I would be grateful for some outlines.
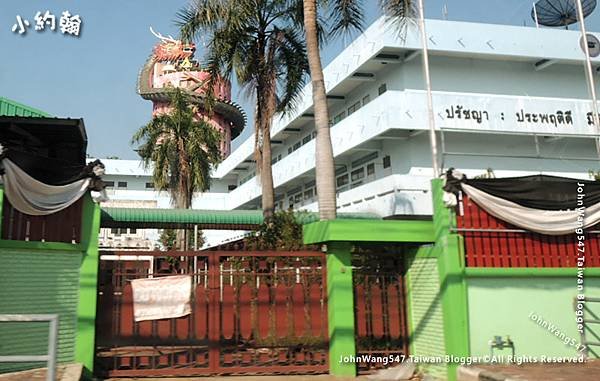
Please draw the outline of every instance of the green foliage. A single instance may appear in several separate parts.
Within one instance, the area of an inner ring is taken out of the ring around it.
[[[176,242],[177,238],[176,231],[173,229],[164,229],[161,233],[160,238],[159,236],[159,241],[164,249],[168,251],[169,250],[173,250],[176,246]]]
[[[139,129],[132,138],[132,143],[139,144],[138,153],[148,168],[154,163],[152,179],[156,189],[170,192],[174,205],[180,208],[190,208],[191,200],[194,192],[204,192],[210,188],[210,169],[216,167],[221,160],[220,146],[221,134],[205,120],[197,117],[198,109],[192,103],[189,95],[180,89],[172,89],[170,103],[171,111],[154,117],[149,123]]]
[[[588,173],[590,177],[596,181],[600,181],[600,171],[589,170]]]
[[[286,211],[279,211],[274,214],[273,217],[265,221],[253,235],[245,239],[246,247],[251,250],[274,250],[293,251],[302,250],[304,247],[302,237],[302,227],[297,221],[294,213],[291,209]]]
[[[168,251],[173,250],[177,248],[177,230],[173,229],[163,229],[159,238],[159,241],[164,249]],[[197,243],[198,250],[204,245],[205,241],[205,237],[202,230],[198,230]],[[194,233],[193,229],[189,229],[187,234],[188,240],[188,248],[194,248]]]

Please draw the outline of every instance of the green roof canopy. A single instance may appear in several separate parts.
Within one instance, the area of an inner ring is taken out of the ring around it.
[[[0,96],[0,116],[10,116],[33,117],[50,117],[50,115],[42,111],[25,105]]]
[[[191,228],[197,225],[200,229],[223,230],[253,230],[263,222],[262,210],[234,210],[230,211],[218,210],[174,209],[128,208],[102,208],[101,227],[108,228],[157,228],[161,229],[168,228]],[[340,213],[337,218],[344,219],[364,219],[377,220],[382,219],[376,215],[365,213]],[[314,222],[319,220],[318,213],[306,212],[298,212],[296,216],[297,221],[302,224]]]

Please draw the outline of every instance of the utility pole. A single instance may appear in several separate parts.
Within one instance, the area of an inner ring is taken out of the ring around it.
[[[419,0],[419,22],[423,55],[423,68],[427,98],[428,115],[429,129],[430,143],[432,159],[432,165],[434,178],[438,178],[440,174],[438,163],[438,159],[437,144],[435,128],[435,120],[433,106],[433,102],[431,86],[427,40],[425,25],[423,0]]]
[[[578,19],[579,19],[580,26],[583,42],[583,49],[586,57],[585,68],[586,75],[588,86],[588,88],[592,102],[592,118],[596,131],[597,135],[595,139],[596,149],[599,160],[600,158],[600,134],[598,134],[600,128],[599,113],[594,80],[593,75],[593,71],[589,49],[582,5],[581,0],[573,0],[576,2]]]

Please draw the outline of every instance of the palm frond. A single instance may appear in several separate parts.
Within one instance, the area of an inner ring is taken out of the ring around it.
[[[331,0],[327,2],[330,8],[330,29],[329,33],[334,37],[354,31],[362,31],[364,26],[363,5],[361,0]]]
[[[381,7],[387,20],[391,22],[395,25],[400,36],[402,37],[406,34],[408,26],[415,21],[418,16],[418,4],[416,0],[380,0]]]

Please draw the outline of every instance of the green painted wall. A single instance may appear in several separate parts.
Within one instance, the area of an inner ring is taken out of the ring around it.
[[[74,358],[77,327],[77,304],[79,292],[79,272],[82,256],[81,252],[76,251],[40,250],[0,248],[0,260],[2,271],[0,278],[0,314],[59,314],[58,362],[72,362]],[[0,355],[35,354],[47,354],[48,323],[0,323]],[[0,363],[0,373],[36,367],[41,364],[7,363]]]
[[[352,356],[356,355],[355,340],[354,301],[354,290],[352,274],[351,251],[351,244],[342,242],[329,242],[327,246],[327,277],[328,307],[329,354],[330,375],[354,377],[356,373],[356,366],[355,362],[341,361],[344,356]]]
[[[576,327],[573,299],[576,293],[575,276],[571,277],[530,277],[526,278],[504,277],[485,278],[481,277],[468,279],[469,319],[471,356],[489,355],[490,351],[488,341],[496,335],[504,336],[509,335],[515,344],[516,355],[544,356],[576,356],[575,349],[566,345],[546,328],[541,327],[528,316],[533,312],[554,325],[562,332],[579,342],[580,337]],[[588,277],[585,281],[585,294],[590,297],[600,297],[600,279]],[[600,304],[591,304],[587,306],[600,317]],[[591,325],[593,333],[600,337],[600,325]],[[590,357],[598,357],[598,347],[592,347],[596,354],[590,353]],[[510,354],[510,350],[505,348],[504,352],[493,352],[501,354]]]
[[[95,350],[95,331],[97,291],[97,286],[99,265],[98,239],[100,228],[100,222],[101,212],[100,205],[93,202],[91,196],[87,194],[84,200],[84,206],[82,216],[82,234],[81,245],[86,249],[81,264],[80,271],[79,294],[79,303],[77,309],[77,334],[75,359],[77,363],[82,363],[89,371],[93,371]]]
[[[437,260],[434,256],[429,258],[413,258],[409,263],[406,280],[409,310],[409,323],[411,347],[411,354],[424,357],[445,357],[443,321],[437,266]],[[446,363],[423,365],[422,369],[436,378],[445,379],[447,374]]]
[[[464,275],[465,267],[462,237],[456,234],[450,234],[450,229],[456,225],[456,219],[453,211],[445,207],[443,200],[442,179],[433,179],[432,184],[432,194],[434,210],[433,221],[434,225],[435,243],[433,251],[437,258],[441,300],[444,329],[443,334],[446,352],[449,355],[459,358],[469,355],[469,333],[467,287]],[[447,380],[452,381],[457,380],[457,371],[459,364],[454,361],[447,363]]]

